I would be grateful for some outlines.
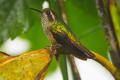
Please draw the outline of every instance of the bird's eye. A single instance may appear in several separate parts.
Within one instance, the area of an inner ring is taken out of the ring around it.
[[[46,13],[47,17],[50,21],[54,20],[54,18],[55,18],[53,13],[51,12],[53,11],[48,10]]]
[[[47,15],[50,19],[52,17],[51,12],[52,11],[47,11]]]

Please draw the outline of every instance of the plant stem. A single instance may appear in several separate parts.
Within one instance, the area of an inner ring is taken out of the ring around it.
[[[118,9],[117,2],[116,0],[111,0],[111,2],[109,4],[109,8],[112,20],[115,30],[116,35],[118,42],[119,48],[120,50],[120,27],[119,18],[118,20],[119,16],[119,15],[118,11],[119,13]]]
[[[64,1],[62,0],[57,0],[59,8],[60,8],[60,11],[62,19],[65,24],[68,24],[67,18],[64,8]]]
[[[80,78],[80,74],[79,73],[76,65],[75,62],[74,56],[70,55],[68,57],[72,70],[73,78],[75,80],[82,80]]]
[[[80,75],[75,62],[74,57],[75,56],[69,55],[68,58],[69,61],[72,69],[72,72],[74,80],[81,80]],[[68,24],[67,18],[64,8],[64,4],[63,0],[57,0],[59,8],[60,8],[61,15],[62,19],[65,24]]]
[[[60,55],[60,59],[59,60],[61,72],[62,72],[63,80],[68,80],[68,74],[67,67],[67,63],[66,56],[64,55]]]
[[[118,17],[117,12],[116,4],[116,0],[106,0],[105,4],[103,0],[96,0],[97,2],[97,7],[100,14],[101,19],[102,18],[104,26],[105,34],[106,32],[107,39],[109,42],[110,48],[111,46],[110,52],[110,56],[112,60],[112,62],[116,68],[115,73],[114,70],[110,69],[109,66],[108,64],[108,66],[109,70],[114,72],[110,72],[113,73],[116,80],[120,80],[120,40],[119,40],[120,38],[118,33],[117,30],[118,28],[120,31],[118,20],[116,17]],[[106,66],[107,68],[107,65]]]
[[[110,14],[110,10],[111,6],[110,8],[112,1],[114,2],[116,0],[107,0],[107,2],[105,3],[107,3],[105,7],[104,2],[103,0],[96,0],[97,2],[98,10],[103,21],[105,31],[107,38],[107,39],[109,42],[111,48],[110,53],[113,64],[119,69],[120,69],[120,51],[119,44],[115,29],[116,25],[115,27],[114,24],[111,16],[113,15]]]

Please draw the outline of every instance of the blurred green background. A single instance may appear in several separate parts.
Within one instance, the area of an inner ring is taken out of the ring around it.
[[[47,38],[42,29],[41,21],[40,18],[40,14],[29,9],[30,7],[38,9],[42,9],[42,4],[44,0],[0,0],[0,45],[2,45],[8,38],[14,39],[18,36],[19,36],[30,41],[31,45],[31,49],[29,50],[35,50],[43,48],[50,46],[50,43]],[[65,0],[64,3],[65,7],[65,11],[67,15],[68,19],[68,22],[73,32],[77,35],[80,40],[80,42],[86,46],[89,49],[99,53],[100,54],[106,57],[107,57],[107,51],[108,45],[107,47],[107,42],[105,39],[104,31],[102,27],[103,27],[99,16],[97,12],[95,0]],[[51,8],[58,16],[59,14],[59,12],[56,0],[51,0]],[[49,67],[49,71],[54,71],[57,65],[55,60],[53,60],[52,64],[51,62],[51,67]]]

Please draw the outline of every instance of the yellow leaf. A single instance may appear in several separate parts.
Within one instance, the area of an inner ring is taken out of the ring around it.
[[[51,53],[49,49],[42,49],[40,50],[33,51],[26,53],[25,53],[19,56],[13,57],[7,57],[10,59],[7,59],[0,63],[0,80],[43,80],[44,76],[44,75],[51,60]],[[0,55],[2,55],[1,53]],[[3,56],[5,56],[4,54]]]

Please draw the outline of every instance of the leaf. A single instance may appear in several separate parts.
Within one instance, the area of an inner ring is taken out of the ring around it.
[[[40,80],[43,80],[45,73],[51,60],[50,51],[47,49],[40,49],[42,50],[38,50],[25,53],[19,56],[9,58],[9,59],[4,61],[0,63],[0,80],[24,80],[22,79],[27,80],[39,80],[40,77]]]
[[[26,17],[27,17],[26,15],[26,11],[24,10],[27,10],[25,6],[26,4],[24,0],[11,0],[13,1],[5,0],[1,0],[0,3],[0,44],[2,43],[9,38],[13,38],[12,39],[24,32],[27,31],[28,27],[28,21]]]

